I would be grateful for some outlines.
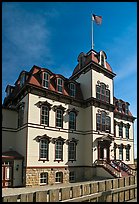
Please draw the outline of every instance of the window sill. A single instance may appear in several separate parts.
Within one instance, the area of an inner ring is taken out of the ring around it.
[[[54,162],[59,162],[57,163],[62,162],[64,161],[62,160],[56,160],[55,158]]]
[[[47,159],[40,159],[37,161],[42,161],[45,162],[50,160]]]

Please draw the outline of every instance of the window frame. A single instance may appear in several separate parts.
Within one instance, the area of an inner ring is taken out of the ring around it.
[[[70,94],[71,97],[75,97],[76,96],[76,85],[74,83],[71,83],[69,84]],[[74,86],[72,87],[72,86]],[[73,88],[74,87],[74,88]]]
[[[127,125],[126,124],[125,129],[126,139],[129,139],[129,126]]]
[[[111,133],[111,117],[106,115],[106,114],[103,110],[100,115],[100,113],[97,113],[96,116],[96,131],[107,132]],[[106,123],[107,120],[109,120],[109,125],[107,124]],[[99,120],[100,123],[98,123]],[[108,126],[109,128],[110,129],[107,128]]]
[[[26,74],[24,73],[22,73],[20,77],[20,87],[23,87],[25,83],[26,79]]]
[[[105,84],[101,82],[99,85],[97,83],[96,88],[96,99],[97,99],[104,102],[108,104],[109,102],[110,104],[110,91],[108,88],[107,89]]]
[[[126,146],[126,161],[130,161],[130,147],[128,146]]]
[[[63,83],[64,84],[63,78],[62,80],[59,76],[56,80],[57,80],[57,92],[59,93],[63,93]],[[59,84],[59,79],[62,83],[62,84]],[[60,89],[62,89],[62,90],[60,90],[59,89],[60,86]]]
[[[49,161],[49,140],[46,138],[41,138],[39,142],[39,160],[42,161]],[[43,148],[41,147],[42,143],[42,141],[45,141],[47,145],[47,147]],[[45,150],[46,154],[45,152],[46,156],[45,157],[41,157],[41,151],[42,151]]]
[[[57,128],[63,128],[63,110],[59,108],[57,108],[56,111],[55,115],[56,113],[56,118],[55,116],[56,120],[55,118],[56,123],[55,124]],[[62,112],[61,113],[61,117],[58,117],[58,111]],[[59,122],[60,120],[60,125],[58,124]]]
[[[55,176],[55,183],[63,183],[63,172],[56,172]],[[58,179],[60,181],[56,181]]]
[[[46,105],[42,105],[40,111],[41,112],[40,117],[40,124],[42,125],[49,126],[49,114],[50,108]],[[43,108],[47,108],[47,115],[43,114],[42,113],[43,109],[42,111]],[[47,121],[47,123],[43,123],[42,120],[42,117],[47,117],[47,119],[43,119],[45,121]]]
[[[69,174],[69,182],[75,182],[75,180],[76,176],[75,171],[70,171]],[[74,175],[71,175],[72,174]]]
[[[69,130],[76,130],[76,113],[74,111],[70,111],[69,114]],[[74,119],[74,121],[71,121],[71,113],[72,114],[74,114],[74,117],[72,119]]]
[[[123,146],[121,145],[120,144],[119,151],[119,160],[121,160],[123,161]],[[122,158],[122,159],[121,159],[121,158]]]
[[[24,110],[25,108],[23,104],[19,106],[18,109],[18,128],[22,127],[24,123]]]
[[[76,161],[76,142],[74,141],[70,141],[68,144],[68,161]],[[73,149],[71,149],[71,145],[73,144]]]
[[[53,161],[63,161],[63,141],[59,139],[55,141],[55,160]],[[60,149],[58,144],[60,143],[61,148]],[[58,158],[57,156],[58,154]]]
[[[49,89],[50,83],[50,74],[49,73],[45,71],[45,72],[42,73],[42,86],[47,89]],[[47,79],[43,76],[47,75],[48,79]],[[48,84],[46,87],[45,84]]]
[[[119,137],[122,138],[123,138],[123,124],[121,122],[119,125]]]
[[[40,175],[40,185],[44,185],[48,184],[48,172],[41,172]],[[41,180],[46,180],[46,182],[41,182]],[[43,178],[42,176],[43,174]],[[44,177],[44,175],[45,175],[45,176]]]

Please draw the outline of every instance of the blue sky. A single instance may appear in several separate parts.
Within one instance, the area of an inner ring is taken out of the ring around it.
[[[80,52],[88,52],[91,48],[91,13],[102,16],[102,24],[99,26],[94,23],[94,42],[96,51],[104,50],[107,55],[107,62],[111,65],[113,72],[117,74],[114,80],[114,96],[122,99],[130,103],[130,109],[133,115],[137,116],[137,2],[55,2],[3,2],[2,5],[2,101],[5,96],[5,89],[8,84],[14,85],[17,78],[22,70],[29,71],[33,65],[36,65],[50,69],[53,73],[61,74],[66,77],[70,77],[74,68],[77,63],[77,58]],[[135,144],[135,158],[137,153],[137,123],[136,121],[134,126]]]

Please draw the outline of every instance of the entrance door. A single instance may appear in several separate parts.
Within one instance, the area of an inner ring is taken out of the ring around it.
[[[109,161],[110,157],[109,146],[109,144],[104,141],[102,142],[98,142],[98,159],[104,159],[108,161]]]
[[[11,162],[6,161],[2,163],[2,187],[12,187],[13,179],[13,166]]]

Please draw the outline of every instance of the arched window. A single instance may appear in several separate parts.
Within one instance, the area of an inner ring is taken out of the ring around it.
[[[49,153],[49,142],[47,138],[44,138],[40,139],[40,156],[39,160],[48,160],[49,158],[48,151]]]
[[[76,130],[76,113],[74,112],[70,112],[69,115],[69,129],[74,130]]]
[[[96,130],[99,131],[109,132],[110,134],[111,130],[111,121],[110,117],[106,115],[106,113],[102,111],[101,114],[96,114]]]
[[[40,173],[40,184],[48,184],[48,173],[47,172],[44,172]]]
[[[98,84],[100,85],[96,85],[96,98],[99,100],[103,101],[107,103],[110,103],[110,90],[105,87],[107,86],[103,83]]]
[[[61,78],[57,78],[57,90],[60,94],[61,93],[63,92],[63,80]]]
[[[56,172],[55,182],[58,183],[63,183],[63,172]]]
[[[70,96],[75,97],[76,93],[76,85],[74,83],[70,83],[70,87],[69,85],[70,91]]]
[[[49,107],[45,106],[41,106],[41,124],[49,126]]]
[[[42,85],[43,87],[48,89],[49,87],[49,80],[50,76],[49,75],[47,72],[43,72],[43,76]]]

